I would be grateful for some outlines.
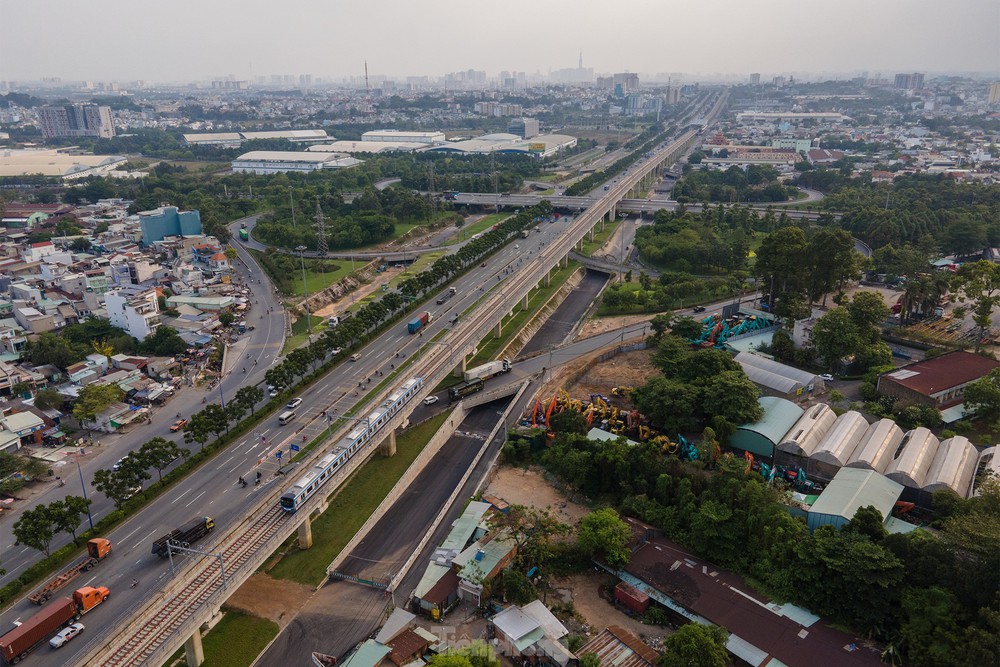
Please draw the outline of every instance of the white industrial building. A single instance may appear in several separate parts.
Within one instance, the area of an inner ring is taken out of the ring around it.
[[[820,403],[811,407],[803,414],[791,429],[782,442],[778,444],[777,450],[799,457],[809,457],[815,450],[823,438],[836,420],[837,416],[828,405]]]
[[[0,177],[15,177],[31,175],[41,175],[71,180],[110,173],[128,162],[125,156],[95,155],[73,155],[58,149],[4,149],[0,154]]]
[[[285,139],[295,143],[307,143],[326,142],[332,139],[325,130],[316,129],[300,130],[262,131],[204,133],[188,133],[183,135],[185,143],[189,145],[217,146],[227,148],[239,147],[245,141],[265,139]]]
[[[949,489],[964,498],[969,495],[970,489],[977,466],[978,456],[976,449],[968,439],[962,436],[956,436],[942,441],[928,470],[923,487],[924,491],[931,493],[938,490]]]
[[[438,131],[411,131],[388,129],[368,131],[362,134],[362,141],[369,142],[414,143],[428,145],[433,145],[443,143],[447,140],[444,132]]]
[[[434,146],[426,150],[430,151],[469,154],[499,153],[516,154],[524,154],[536,157],[547,157],[576,146],[577,138],[566,135],[538,135],[526,141],[517,135],[507,133],[493,133],[471,139]]]
[[[902,430],[894,420],[883,418],[869,426],[847,463],[847,467],[868,469],[883,473],[887,467],[904,435]]]
[[[316,171],[324,169],[340,169],[352,167],[362,163],[362,161],[346,155],[335,153],[282,151],[251,151],[240,156],[231,162],[233,173],[271,174],[275,173]]]
[[[810,457],[812,460],[821,462],[838,467],[844,467],[861,441],[869,426],[867,420],[857,411],[848,411],[837,418],[833,426],[825,435]]]
[[[330,143],[309,146],[306,150],[312,152],[333,152],[347,154],[377,154],[395,152],[411,152],[426,148],[426,144],[407,142],[348,141],[343,140]]]
[[[926,427],[919,427],[906,433],[883,474],[907,487],[919,489],[923,487],[932,462],[936,455],[939,445],[938,439]]]

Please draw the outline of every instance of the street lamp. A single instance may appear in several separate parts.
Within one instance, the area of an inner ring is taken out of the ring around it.
[[[304,297],[304,305],[307,316],[307,337],[311,342],[311,314],[308,302],[308,293],[304,265],[304,251],[306,250],[306,246],[300,245],[295,248],[300,254],[300,264],[302,273]]]
[[[74,459],[78,469],[84,500],[89,500],[87,495],[86,486],[79,461],[80,452],[74,452]],[[87,504],[87,512],[90,529],[94,530],[93,518],[90,510],[89,501]]]

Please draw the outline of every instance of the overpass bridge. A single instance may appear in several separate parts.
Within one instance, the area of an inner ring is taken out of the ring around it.
[[[277,503],[287,484],[277,486],[252,509],[246,518],[213,546],[213,551],[222,557],[191,561],[155,596],[146,600],[129,621],[121,623],[111,634],[94,639],[85,649],[85,664],[113,667],[124,665],[162,664],[183,645],[191,665],[201,664],[200,626],[215,616],[225,599],[248,578],[284,541],[297,532],[301,545],[311,546],[311,518],[325,508],[328,492],[314,494],[294,515],[282,511]],[[616,215],[619,203],[638,187],[642,187],[664,163],[671,163],[697,140],[697,132],[691,129],[635,166],[592,205],[570,221],[565,232],[546,245],[528,263],[489,291],[455,326],[436,339],[428,342],[405,370],[401,369],[359,412],[364,415],[382,403],[403,381],[416,375],[424,378],[423,388],[413,396],[407,406],[415,406],[471,354],[490,331],[500,330],[502,319],[520,303],[526,307],[529,293],[540,284],[548,284],[553,270],[566,264],[572,250]],[[409,412],[401,410],[333,478],[338,484],[378,446],[388,453],[395,450],[394,434]],[[301,465],[302,470],[311,465],[352,429],[352,422],[338,427]],[[721,109],[728,93],[721,93],[709,115],[710,121]]]

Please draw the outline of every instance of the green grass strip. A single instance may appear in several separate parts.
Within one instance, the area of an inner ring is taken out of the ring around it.
[[[223,618],[203,638],[204,657],[203,667],[249,667],[264,649],[278,634],[279,626],[271,620],[245,614],[237,611],[227,610]]]
[[[604,231],[596,232],[593,240],[584,240],[582,247],[581,254],[590,257],[595,252],[605,245],[607,241],[619,228],[623,224],[623,220],[618,220],[606,225]]]
[[[290,541],[294,546],[284,547],[288,551],[269,572],[272,577],[314,586],[325,576],[327,568],[385,498],[450,414],[448,410],[397,436],[397,453],[394,457],[384,458],[377,455],[353,474],[331,502],[327,511],[312,521],[313,547],[307,550],[298,549],[294,544],[297,538],[293,537]]]

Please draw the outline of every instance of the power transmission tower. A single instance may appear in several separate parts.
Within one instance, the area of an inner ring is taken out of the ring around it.
[[[319,198],[317,195],[316,204],[316,222],[313,226],[316,231],[317,241],[317,253],[320,258],[325,258],[328,250],[327,237],[327,230],[324,216],[321,209]]]
[[[428,164],[428,192],[432,194],[436,191],[435,186],[434,164],[432,162]]]

